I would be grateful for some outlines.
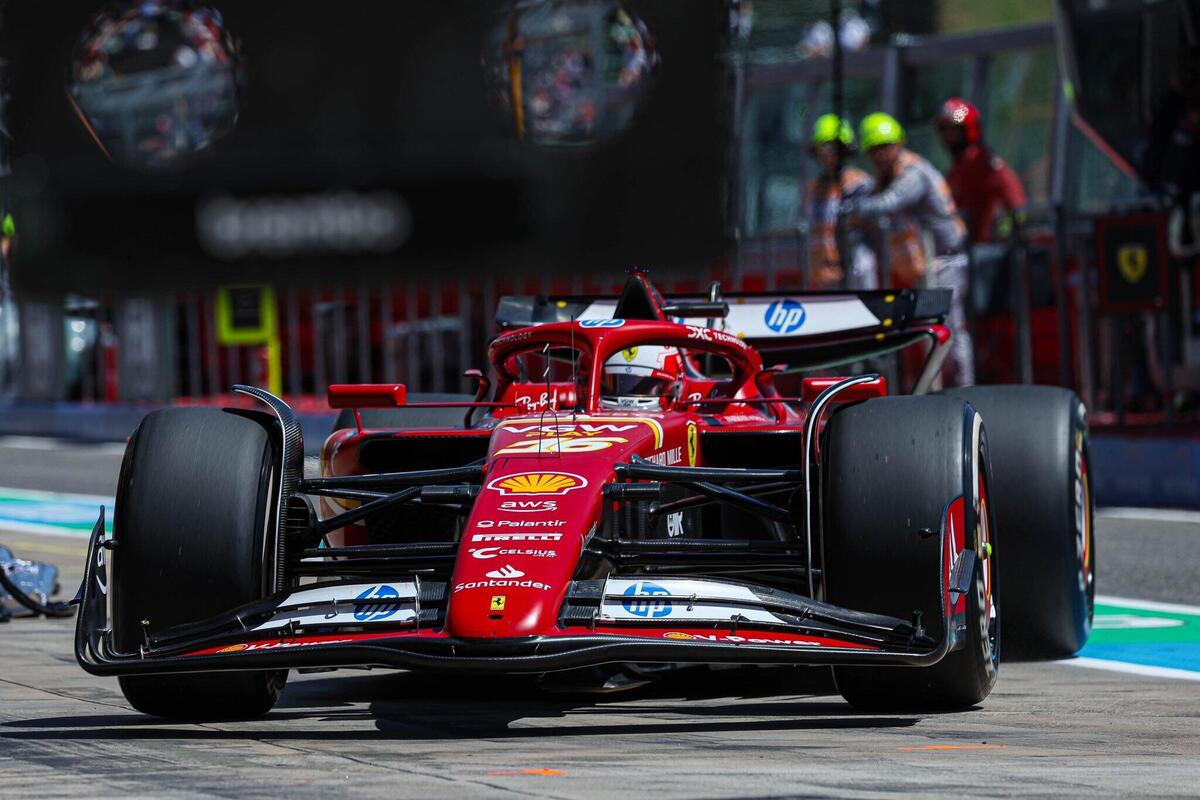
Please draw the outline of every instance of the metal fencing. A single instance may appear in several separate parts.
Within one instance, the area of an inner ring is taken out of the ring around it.
[[[1200,316],[1192,266],[1172,263],[1170,297],[1162,310],[1132,313],[1103,312],[1097,299],[1099,266],[1094,233],[1097,217],[1156,209],[1134,180],[1120,171],[1073,123],[1056,58],[1054,25],[1048,23],[959,35],[898,39],[885,46],[845,56],[844,107],[852,122],[877,109],[895,115],[907,129],[909,146],[945,169],[949,158],[936,140],[933,121],[942,101],[953,94],[968,98],[982,110],[988,144],[1012,166],[1025,185],[1030,201],[1023,237],[995,251],[980,247],[974,254],[972,311],[980,381],[1048,383],[1074,387],[1100,422],[1167,424],[1200,421]],[[805,181],[815,174],[816,164],[807,154],[812,121],[831,110],[830,62],[822,58],[782,63],[754,63],[747,54],[735,54],[735,133],[731,162],[735,177],[730,209],[737,246],[731,272],[738,282],[808,286],[804,225],[799,202]]]
[[[1128,402],[1129,384],[1147,386],[1159,398],[1148,420],[1173,422],[1187,409],[1186,392],[1200,390],[1200,334],[1189,273],[1182,269],[1171,308],[1152,314],[1105,315],[1097,312],[1093,218],[1143,201],[1134,182],[1127,180],[1072,125],[1054,54],[1054,28],[1048,24],[989,32],[901,41],[846,57],[846,109],[854,117],[882,108],[906,124],[911,148],[945,162],[930,125],[939,101],[950,93],[970,97],[986,115],[988,140],[1021,175],[1032,201],[1021,238],[976,251],[971,303],[981,380],[1052,383],[1075,387],[1092,409],[1118,422],[1136,419],[1140,409]],[[0,387],[7,398],[95,402],[219,402],[233,382],[276,383],[294,403],[319,402],[327,384],[342,382],[404,382],[415,392],[465,392],[464,370],[482,365],[485,344],[495,332],[493,312],[501,294],[592,294],[618,291],[621,275],[529,275],[417,276],[385,281],[273,287],[269,301],[274,343],[230,343],[219,324],[221,289],[191,289],[159,294],[108,296],[0,296]],[[806,155],[810,122],[828,109],[830,64],[822,59],[763,64],[732,54],[734,131],[730,164],[731,253],[727,262],[699,265],[693,274],[653,275],[663,291],[699,291],[716,278],[730,291],[810,289],[805,226],[798,212],[801,189],[816,167]]]

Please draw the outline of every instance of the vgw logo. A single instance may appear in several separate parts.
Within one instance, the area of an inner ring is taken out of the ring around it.
[[[356,601],[381,601],[379,602],[356,602],[354,608],[354,618],[359,621],[379,621],[389,618],[400,610],[399,592],[393,587],[385,584],[368,588],[356,597]]]
[[[672,607],[670,601],[653,599],[649,596],[669,595],[669,591],[660,585],[650,582],[639,582],[631,585],[622,594],[630,599],[622,600],[622,607],[629,613],[639,617],[648,618],[657,618],[671,615]]]
[[[801,303],[794,300],[785,298],[770,304],[764,316],[764,321],[768,328],[777,333],[786,334],[796,331],[804,324],[806,317],[806,311]]]

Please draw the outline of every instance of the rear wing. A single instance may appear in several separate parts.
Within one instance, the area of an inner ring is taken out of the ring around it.
[[[930,325],[940,325],[950,309],[951,289],[937,289],[837,292],[753,292],[724,294],[676,294],[664,298],[650,297],[646,303],[629,303],[629,290],[621,296],[501,296],[495,321],[502,330],[575,320],[602,320],[616,317],[654,319],[712,327],[740,337],[759,350],[781,356],[790,369],[807,369],[844,363],[904,347],[928,336]],[[617,313],[619,307],[640,311],[637,315]]]

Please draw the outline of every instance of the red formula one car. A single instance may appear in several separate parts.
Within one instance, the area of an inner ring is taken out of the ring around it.
[[[93,674],[116,675],[134,708],[166,717],[253,716],[271,709],[291,668],[384,667],[464,672],[542,673],[619,665],[744,663],[832,665],[840,693],[857,706],[964,707],[983,701],[996,681],[1003,607],[1006,643],[1033,657],[1071,654],[1087,640],[1092,612],[1094,553],[1083,407],[1070,391],[1041,387],[980,387],[928,395],[950,335],[942,325],[949,292],[914,291],[842,294],[663,297],[638,273],[618,298],[503,298],[497,318],[505,332],[489,344],[490,377],[478,372],[475,399],[409,404],[404,385],[331,386],[330,404],[347,409],[324,446],[320,476],[303,474],[301,429],[287,405],[259,389],[238,386],[268,410],[172,409],[149,414],[129,442],[121,472],[113,539],[97,524],[80,598],[76,655]],[[812,374],[925,342],[930,354],[912,396],[890,396],[884,376]]]

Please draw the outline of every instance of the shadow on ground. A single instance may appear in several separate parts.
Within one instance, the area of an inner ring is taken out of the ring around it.
[[[553,690],[535,678],[490,675],[439,675],[403,672],[343,674],[292,680],[275,710],[262,719],[218,724],[169,722],[131,712],[52,717],[5,722],[0,727],[0,738],[56,740],[159,739],[373,740],[383,736],[400,740],[531,739],[550,737],[721,732],[903,728],[912,726],[921,718],[914,715],[874,715],[858,712],[837,697],[827,668],[713,670],[698,668],[679,671],[638,687],[616,692],[578,691],[586,676],[570,676]]]

